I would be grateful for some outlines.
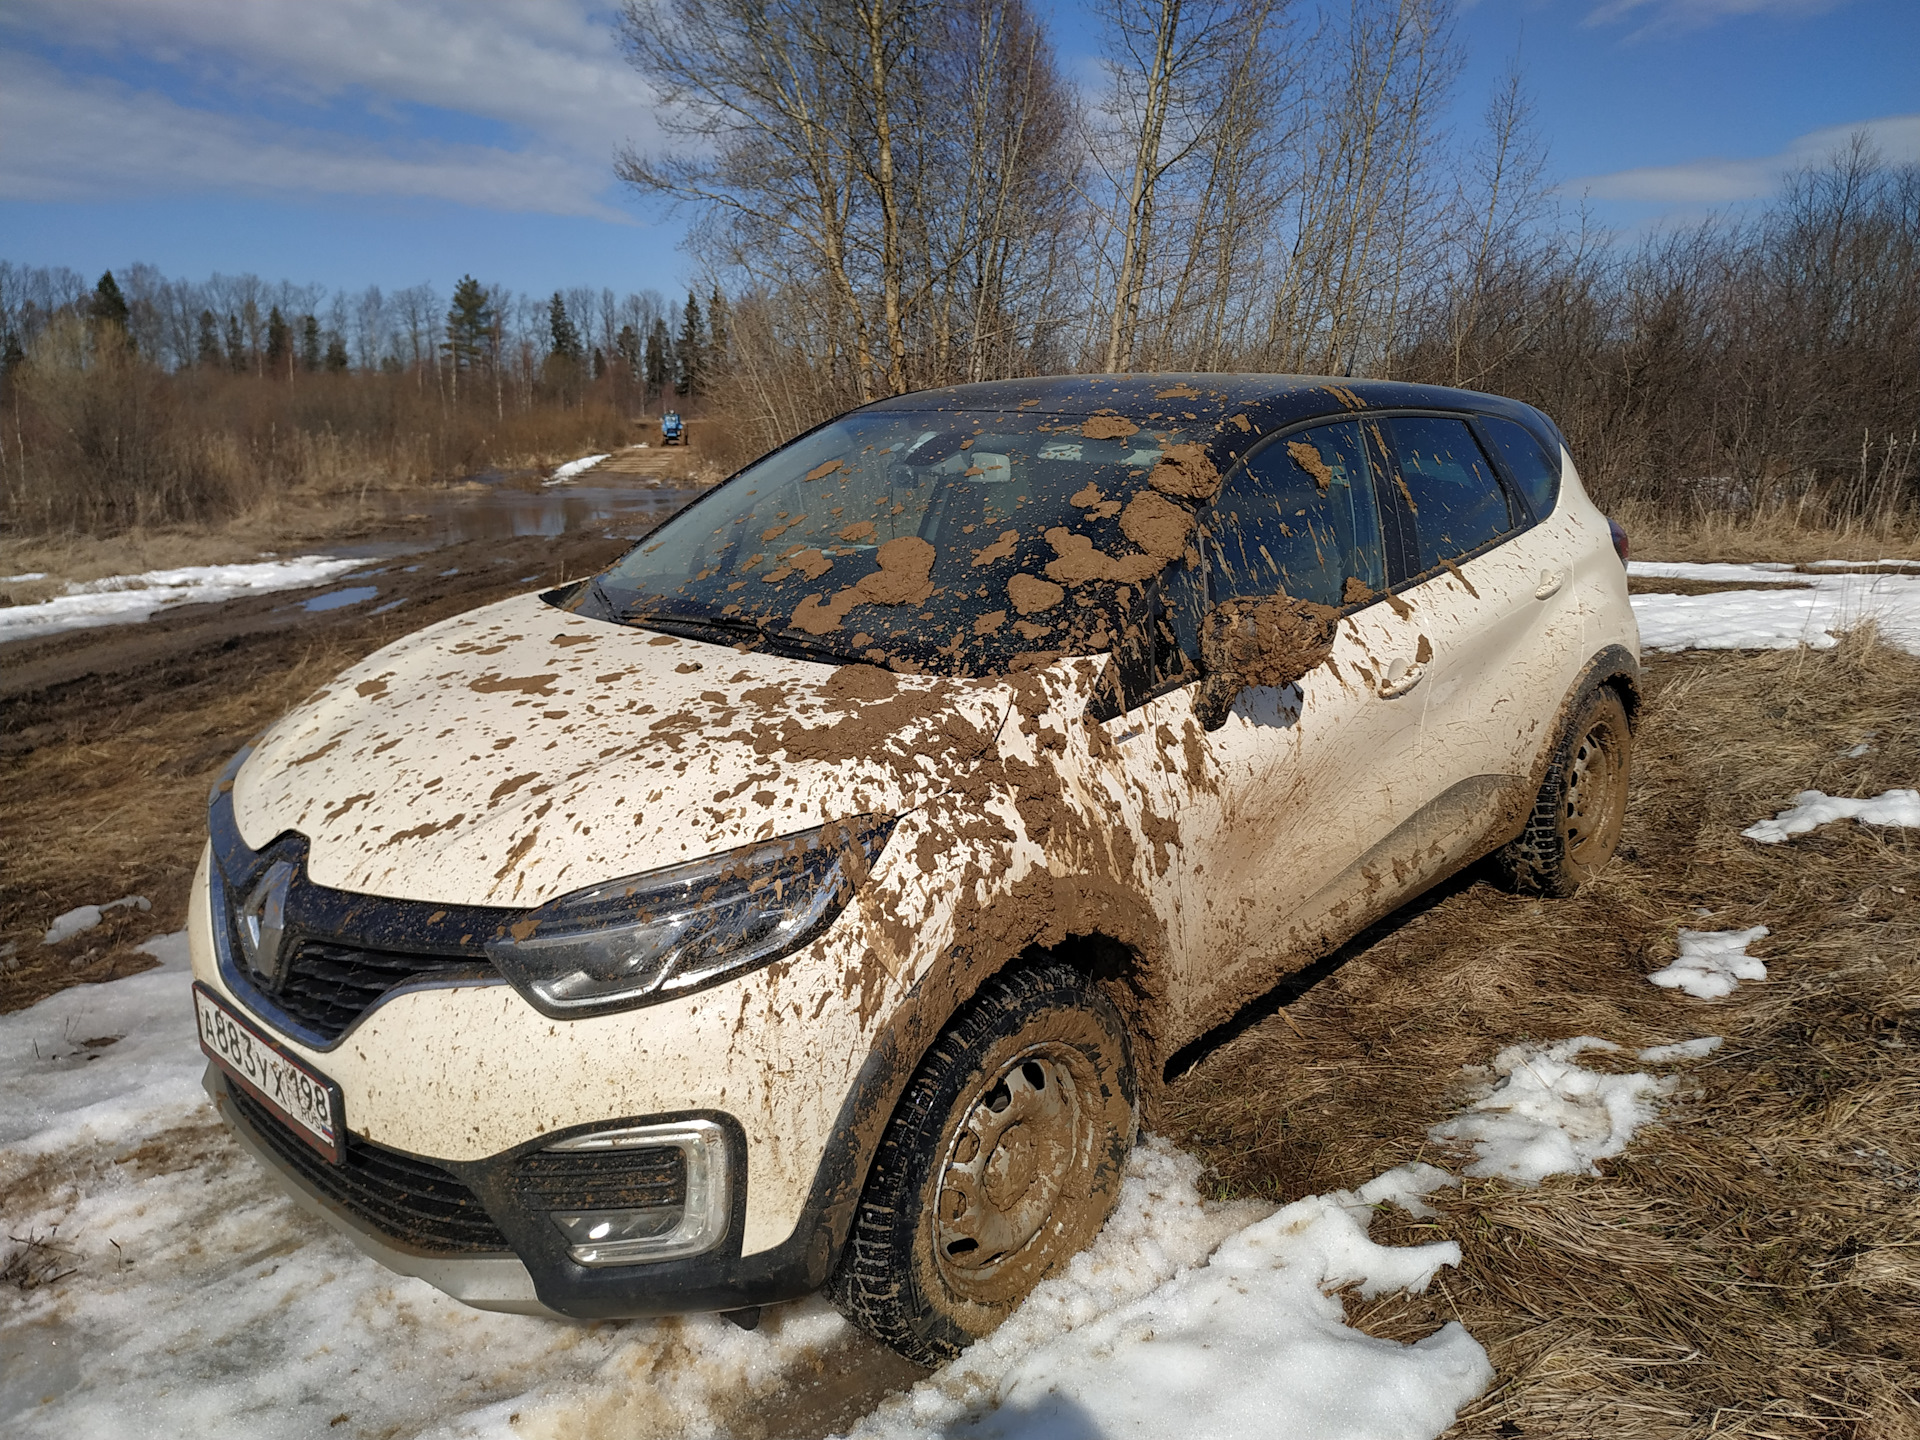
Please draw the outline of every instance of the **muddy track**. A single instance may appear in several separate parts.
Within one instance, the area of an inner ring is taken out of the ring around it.
[[[0,646],[0,944],[19,947],[0,977],[0,1010],[14,1009],[75,980],[101,980],[145,966],[128,946],[184,924],[186,889],[204,830],[204,791],[227,756],[337,670],[407,633],[464,611],[601,567],[629,546],[630,540],[586,532],[456,545],[367,565],[375,574],[216,604],[180,606],[142,622],[98,627]],[[48,919],[68,909],[136,892],[153,900],[151,914],[128,911],[58,947],[38,945]],[[377,585],[379,594],[358,604],[310,613],[303,602],[349,585]]]

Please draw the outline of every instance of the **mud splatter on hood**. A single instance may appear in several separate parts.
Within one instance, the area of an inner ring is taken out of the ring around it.
[[[269,731],[239,774],[232,794],[242,837],[256,847],[291,829],[310,840],[309,872],[317,883],[363,893],[469,904],[533,906],[597,881],[632,874],[860,813],[902,813],[966,780],[992,745],[1015,692],[1011,683],[900,676],[868,666],[841,667],[766,656],[569,615],[528,594],[431,627],[376,653],[315,694]]]

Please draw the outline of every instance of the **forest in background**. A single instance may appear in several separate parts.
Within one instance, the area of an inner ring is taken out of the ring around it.
[[[419,483],[623,442],[635,417],[671,402],[718,416],[715,459],[730,466],[864,400],[947,383],[1083,370],[1311,373],[1433,381],[1516,396],[1555,416],[1601,505],[1678,526],[1712,519],[1910,533],[1920,514],[1920,169],[1887,163],[1862,139],[1742,210],[1629,238],[1607,233],[1557,190],[1519,72],[1496,85],[1476,126],[1449,130],[1463,58],[1451,34],[1452,0],[1093,0],[1104,60],[1096,79],[1071,84],[1028,0],[627,0],[615,39],[661,103],[664,145],[620,152],[615,170],[639,195],[689,214],[697,293],[678,303],[602,289],[527,297],[465,277],[445,297],[428,286],[338,294],[241,275],[188,283],[137,265],[110,279],[0,264],[0,516],[13,533],[89,532],[234,514],[292,487]]]

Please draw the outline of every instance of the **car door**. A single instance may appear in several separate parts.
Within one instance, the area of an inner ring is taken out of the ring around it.
[[[1370,422],[1366,427],[1399,517],[1407,581],[1402,593],[1433,653],[1414,680],[1423,697],[1422,737],[1416,766],[1423,792],[1399,845],[1426,880],[1487,845],[1531,797],[1531,766],[1561,701],[1569,657],[1579,644],[1579,616],[1565,603],[1566,573],[1549,534],[1534,524],[1525,500],[1502,481],[1467,416],[1402,414]]]
[[[1179,843],[1163,880],[1171,894],[1182,987],[1199,1024],[1218,1018],[1290,967],[1321,952],[1390,902],[1391,873],[1366,874],[1368,853],[1396,828],[1415,790],[1411,775],[1419,744],[1420,703],[1385,678],[1395,656],[1412,663],[1419,640],[1391,598],[1378,485],[1358,423],[1348,421],[1281,433],[1235,468],[1202,518],[1206,604],[1287,596],[1341,612],[1330,656],[1294,684],[1243,689],[1216,729],[1197,723],[1193,685],[1173,691],[1110,723],[1123,752],[1132,745],[1143,759],[1165,750],[1171,763],[1135,765],[1160,813],[1178,817]]]

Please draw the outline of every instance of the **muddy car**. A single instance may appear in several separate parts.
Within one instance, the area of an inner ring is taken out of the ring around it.
[[[1527,405],[1458,390],[1286,377],[1075,377],[964,386],[869,404],[800,437],[701,498],[599,575],[442,622],[380,651],[329,684],[236,757],[214,790],[190,930],[208,1088],[237,1135],[302,1200],[383,1263],[480,1307],[598,1318],[755,1309],[824,1288],[856,1323],[916,1360],[938,1362],[988,1330],[1097,1232],[1115,1198],[1140,1118],[1175,1051],[1443,877],[1488,857],[1519,885],[1566,896],[1610,858],[1623,820],[1638,649],[1622,561],[1553,424]]]

